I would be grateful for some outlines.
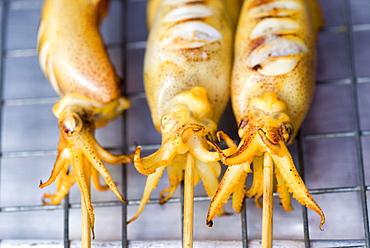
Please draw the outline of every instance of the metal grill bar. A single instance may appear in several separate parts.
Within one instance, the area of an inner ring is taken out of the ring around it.
[[[246,199],[244,199],[242,208],[241,217],[242,235],[242,243],[243,247],[247,248],[249,247],[248,242],[248,236],[247,219],[246,201]]]
[[[122,43],[121,47],[123,51],[122,52],[122,75],[125,82],[126,80],[127,76],[127,59],[126,61],[127,55],[127,36],[129,35],[127,32],[127,26],[129,22],[127,15],[128,14],[127,5],[127,1],[123,0],[121,9],[122,13],[121,16],[121,20],[123,24],[122,29],[123,27],[122,36]],[[128,235],[126,222],[127,222],[127,203],[122,203],[122,217],[121,215],[122,223],[122,248],[128,247]],[[123,127],[122,138],[124,144],[121,150],[124,154],[129,154],[128,148],[129,146],[126,141],[126,117],[125,112],[122,116]],[[125,165],[122,171],[122,175],[123,181],[121,189],[123,199],[127,199],[127,170]],[[123,92],[126,96],[126,83],[124,86]]]
[[[303,136],[301,131],[299,131],[297,139],[298,157],[298,164],[297,168],[299,168],[299,172],[303,180],[304,178],[304,160],[303,145],[302,138]],[[303,206],[301,207],[302,211],[303,229],[303,231],[305,248],[307,248],[311,247],[311,245],[309,233],[309,228],[308,217],[307,208]]]
[[[0,22],[1,20],[0,27],[1,27],[0,34],[1,35],[0,40],[0,50],[1,52],[0,57],[1,55],[0,62],[0,95],[2,100],[3,98],[3,94],[2,87],[4,83],[4,59],[2,55],[4,50],[6,26],[7,1],[2,1],[0,7]],[[0,111],[0,123],[2,123],[2,115],[3,117],[2,110],[3,109],[1,106]],[[2,137],[2,126],[0,126],[0,141]],[[2,174],[2,164],[0,161],[0,177]],[[2,186],[3,187],[0,180],[0,190]],[[2,150],[1,143],[0,145],[0,151]]]
[[[9,212],[7,213],[18,212],[41,211],[58,210],[64,209],[63,205],[26,205],[24,206],[17,206],[1,207],[0,212]],[[322,188],[313,190],[309,190],[310,194],[314,195],[325,194],[334,194],[354,192],[361,192],[361,186],[357,186],[355,187],[348,187],[326,188]],[[96,200],[93,204],[94,208],[113,207],[120,206],[122,203],[119,201],[114,201],[96,202]],[[195,202],[206,202],[211,200],[211,198],[207,196],[195,196],[194,199]],[[130,206],[136,206],[140,204],[140,199],[129,199],[126,204]],[[82,204],[77,203],[69,203],[68,206],[69,209],[80,209]],[[174,197],[170,199],[169,198],[168,203],[180,203],[182,199],[181,197]],[[151,201],[146,204],[159,204],[161,198],[151,198]],[[366,191],[370,191],[370,186],[366,186]],[[274,192],[274,197],[278,196],[278,194]]]
[[[347,29],[346,36],[346,40],[348,44],[347,48],[347,52],[350,63],[350,68],[351,84],[353,101],[354,117],[355,128],[356,150],[356,154],[360,185],[360,190],[361,202],[363,217],[364,233],[365,237],[366,247],[370,247],[369,221],[368,214],[367,200],[366,191],[365,178],[363,158],[362,151],[361,130],[360,125],[360,120],[358,100],[358,94],[356,73],[354,45],[353,40],[353,28],[351,24],[351,9],[349,0],[345,0],[345,18]]]
[[[69,209],[71,208],[69,199],[69,195],[67,195],[64,200],[63,205],[64,223],[64,232],[63,239],[64,237],[63,243],[65,248],[69,248],[70,246],[69,229]]]

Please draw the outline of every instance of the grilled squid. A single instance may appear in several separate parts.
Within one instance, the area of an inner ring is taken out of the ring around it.
[[[56,194],[45,194],[43,200],[44,204],[59,204],[68,192],[71,186],[77,181],[82,197],[82,207],[87,211],[91,228],[93,231],[94,223],[94,216],[90,196],[90,174],[97,189],[104,190],[111,189],[118,198],[123,201],[122,197],[103,161],[114,164],[127,163],[131,161],[131,157],[113,155],[100,146],[94,137],[94,130],[105,125],[116,117],[125,109],[129,107],[129,101],[121,95],[120,86],[120,81],[109,59],[99,32],[99,25],[107,13],[109,0],[45,0],[43,7],[38,36],[38,46],[39,62],[42,70],[57,93],[62,97],[54,106],[52,111],[57,118],[60,131],[60,138],[57,158],[50,177],[45,183],[40,183],[41,189],[56,181]],[[103,177],[106,186],[99,183],[99,174]]]
[[[149,200],[150,193],[156,186],[163,172],[167,168],[170,183],[170,187],[162,191],[160,203],[164,203],[171,198],[180,183],[184,178],[184,171],[189,159],[194,161],[193,179],[194,184],[201,180],[208,195],[212,196],[216,191],[218,184],[218,179],[221,169],[218,162],[219,154],[214,151],[210,151],[210,145],[208,139],[214,140],[218,122],[229,100],[229,87],[231,68],[232,30],[229,18],[224,11],[225,6],[222,0],[199,1],[189,0],[164,0],[160,2],[151,27],[146,50],[144,68],[145,91],[151,112],[153,123],[162,136],[161,147],[151,155],[141,158],[140,152],[142,148],[138,147],[134,155],[134,163],[137,170],[144,175],[148,175],[142,199],[136,214],[129,222],[135,220],[143,210],[145,205]],[[231,148],[226,149],[225,154],[236,148],[235,144],[230,144]]]
[[[320,229],[325,221],[324,213],[309,193],[303,181],[297,171],[287,147],[294,139],[309,107],[314,92],[315,80],[315,46],[318,30],[322,24],[320,9],[318,5],[314,0],[310,0],[308,6],[304,0],[252,0],[244,2],[238,25],[235,41],[235,60],[232,74],[231,95],[234,114],[239,125],[238,132],[241,140],[235,153],[231,155],[222,154],[222,160],[228,167],[211,202],[206,222],[211,226],[212,220],[220,207],[228,201],[229,196],[233,193],[232,204],[235,211],[240,212],[244,196],[255,197],[255,202],[261,206],[260,198],[263,194],[264,176],[264,170],[266,158],[272,160],[279,196],[283,207],[289,212],[292,208],[290,201],[290,193],[300,203],[312,209],[321,216]],[[248,173],[252,172],[251,163],[254,171],[253,183],[250,189],[245,190],[245,183]]]
[[[239,16],[239,12],[241,7],[244,0],[223,0],[223,1],[225,5],[225,10],[227,13],[230,19],[232,26],[235,27],[237,23]],[[147,13],[147,26],[150,28],[153,21],[157,12],[159,6],[162,0],[148,0]]]

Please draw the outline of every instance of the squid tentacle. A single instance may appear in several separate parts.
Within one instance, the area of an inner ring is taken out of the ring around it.
[[[288,188],[289,192],[293,193],[293,197],[299,202],[304,205],[313,210],[322,218],[320,222],[319,227],[322,231],[322,227],[325,222],[325,218],[324,214],[322,210],[310,194],[298,172],[295,167],[292,159],[289,153],[285,157],[280,157],[276,155],[270,153],[273,160],[285,182]],[[285,146],[281,141],[280,145]]]
[[[42,203],[45,205],[51,204],[56,205],[60,204],[64,197],[68,194],[69,190],[74,184],[76,182],[73,170],[69,171],[69,167],[65,166],[59,174],[56,179],[56,193],[52,194],[46,192],[43,196]],[[47,202],[46,199],[50,199]]]
[[[87,163],[85,163],[84,164],[82,151],[78,148],[78,144],[74,144],[73,146],[72,144],[71,159],[71,163],[74,173],[75,177],[82,196],[83,202],[81,202],[85,207],[87,211],[90,222],[91,230],[94,238],[94,229],[95,217],[93,211],[93,207],[91,203],[90,195],[90,191],[88,186],[87,184],[87,180],[91,180],[86,178],[85,179],[84,171],[89,170],[89,169],[84,168],[87,166],[91,166]]]
[[[240,213],[242,209],[243,201],[245,197],[245,194],[246,180],[248,176],[248,173],[243,173],[240,177],[238,184],[236,186],[232,195],[232,207],[236,213]]]
[[[160,205],[164,205],[169,199],[171,199],[180,183],[178,182],[174,183],[171,183],[170,187],[167,188],[161,191],[160,194],[159,193],[161,199],[160,199],[159,203]],[[171,179],[168,180],[172,181]]]
[[[244,166],[242,164],[238,164],[233,166],[229,166],[219,184],[219,186],[212,200],[207,216],[206,223],[208,226],[212,226],[213,222],[212,220],[219,211],[222,205],[228,202],[230,196],[239,183],[240,178],[245,174]]]
[[[141,146],[137,147],[134,154],[134,164],[137,170],[144,175],[148,175],[153,173],[158,168],[162,166],[166,166],[171,163],[174,158],[177,154],[183,154],[190,151],[194,157],[206,163],[211,162],[217,161],[219,159],[218,154],[214,152],[210,152],[208,148],[208,143],[205,138],[204,127],[198,124],[189,123],[182,126],[174,133],[169,136],[162,144],[160,148],[154,153],[146,157],[141,158]]]
[[[277,182],[277,186],[276,184],[277,189],[275,190],[279,193],[279,197],[281,198],[281,203],[285,211],[289,212],[294,209],[293,208],[291,204],[291,197],[287,186],[279,171],[277,170],[275,170],[275,175]]]
[[[136,170],[140,173],[144,175],[149,175],[155,172],[157,168],[164,167],[162,166],[167,166],[176,155],[176,151],[174,147],[171,143],[166,143],[161,146],[155,153],[151,154],[150,155],[143,158],[141,156],[141,148],[139,145],[136,149],[134,155],[134,163]]]
[[[39,187],[42,188],[48,186],[55,181],[58,176],[67,165],[68,167],[70,153],[69,150],[70,149],[63,149],[63,151],[58,154],[57,158],[50,176],[48,180],[45,182],[43,183],[40,179],[40,183]]]
[[[218,162],[214,162],[207,164],[199,160],[195,159],[195,168],[199,175],[202,181],[205,190],[208,196],[212,196],[216,193],[219,182],[218,181],[218,176],[220,173],[218,170],[219,166],[218,165]],[[217,213],[218,217],[226,214],[224,209],[222,206],[219,211]],[[213,163],[217,164],[217,165],[213,166],[212,165]]]
[[[99,154],[99,157],[104,161],[108,163],[114,164],[131,163],[132,161],[132,155],[116,155],[109,152],[102,147],[99,143],[95,141],[94,143],[94,147],[96,151],[96,154]]]
[[[160,197],[161,197],[159,204],[165,204],[173,195],[183,179],[184,175],[183,170],[184,172],[184,165],[186,162],[186,157],[182,155],[177,155],[173,160],[170,165],[167,166],[167,168],[168,178],[170,183],[170,187],[167,188],[160,193]]]
[[[105,184],[106,185],[104,185],[100,183],[99,173],[92,165],[91,167],[91,175],[92,181],[96,190],[101,191],[107,191],[109,188],[109,186]]]
[[[221,140],[224,140],[226,144],[227,148],[223,150],[222,149],[222,154],[221,158],[224,154],[227,157],[232,155],[233,154],[237,151],[237,146],[234,142],[227,134],[222,131],[218,131],[216,134],[218,141],[221,142]],[[211,146],[214,147],[213,144],[214,143],[208,142],[211,143]]]
[[[128,224],[132,222],[137,219],[144,210],[146,203],[150,201],[149,198],[152,191],[153,190],[156,188],[159,181],[162,175],[164,170],[167,167],[163,166],[158,168],[157,169],[153,174],[148,175],[145,186],[143,195],[140,201],[140,204],[136,212],[135,216],[130,219],[126,224]]]
[[[251,186],[245,193],[248,198],[254,197],[254,201],[257,206],[262,208],[262,204],[260,200],[263,194],[263,185],[264,179],[263,174],[264,176],[263,169],[263,156],[255,156],[253,159],[253,172],[254,170],[253,177],[253,181]]]
[[[217,180],[219,173],[213,169],[215,168],[209,164],[211,164],[211,163],[207,164],[199,160],[195,160],[195,167],[203,183],[206,192],[208,196],[212,196],[216,192],[218,184],[218,180]],[[213,162],[213,163],[217,163],[218,165],[218,162]]]
[[[255,155],[259,151],[260,147],[261,141],[260,137],[256,134],[253,134],[247,140],[243,142],[243,140],[239,146],[238,145],[238,149],[235,153],[228,157],[225,155],[221,156],[222,158],[222,162],[229,166],[246,162],[248,161],[250,163]],[[217,151],[222,152],[222,149]]]
[[[319,226],[320,230],[325,221],[325,217],[323,212],[310,194],[303,181],[296,169],[292,158],[286,146],[286,142],[290,141],[290,135],[291,125],[289,116],[286,113],[286,107],[285,103],[279,100],[274,92],[265,92],[262,97],[252,98],[250,102],[250,109],[247,116],[242,119],[239,129],[239,134],[241,141],[235,153],[227,157],[219,147],[218,149],[216,144],[211,143],[215,150],[219,153],[222,160],[228,167],[224,177],[231,177],[232,174],[228,173],[236,165],[238,169],[244,162],[253,162],[254,168],[254,178],[251,188],[246,191],[245,195],[248,197],[254,197],[257,206],[261,206],[260,199],[264,192],[261,186],[265,183],[263,177],[264,173],[263,170],[264,162],[260,156],[266,153],[270,155],[274,164],[276,165],[274,170],[278,185],[277,190],[282,201],[283,207],[288,211],[292,209],[290,202],[290,197],[289,192],[300,203],[315,211],[321,217],[321,221]],[[214,201],[218,204],[224,204],[218,198],[228,197],[233,191],[241,190],[234,185],[231,187],[220,183],[219,189],[212,201],[210,209],[214,208]],[[236,169],[234,169],[234,179],[239,182],[242,174],[235,173]],[[239,206],[240,197],[236,196],[232,199],[236,201],[235,205]],[[230,183],[235,184],[231,178],[227,178]],[[240,195],[238,191],[234,193]],[[246,167],[245,171],[249,170]]]
[[[100,174],[104,179],[105,183],[108,185],[111,190],[117,197],[117,198],[123,202],[125,202],[125,201],[122,197],[116,185],[107,168],[101,160],[100,157],[92,147],[96,147],[97,146],[95,141],[93,140],[91,141],[86,141],[84,145],[82,145],[82,150],[84,155],[90,163]]]

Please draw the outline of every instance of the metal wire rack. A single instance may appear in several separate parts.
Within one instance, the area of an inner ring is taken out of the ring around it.
[[[370,0],[321,0],[326,22],[326,28],[320,33],[318,47],[317,89],[312,106],[297,140],[290,148],[300,172],[311,192],[326,214],[327,220],[324,232],[317,229],[319,218],[311,211],[294,202],[295,210],[289,213],[284,212],[276,200],[274,219],[274,247],[370,247],[368,194],[370,174],[370,97],[370,71],[368,67],[370,59]],[[77,187],[73,187],[68,197],[59,206],[42,206],[41,201],[42,193],[54,190],[52,186],[43,190],[37,188],[39,180],[47,178],[54,162],[58,138],[57,122],[51,111],[52,106],[58,98],[42,74],[38,66],[36,50],[36,36],[42,0],[0,0],[0,7],[0,89],[1,93],[0,138],[0,247],[79,247],[80,227],[80,199]],[[133,105],[122,117],[97,132],[97,138],[102,145],[114,152],[132,153],[137,144],[142,145],[144,154],[153,152],[159,147],[160,137],[152,124],[142,85],[142,64],[147,32],[145,20],[145,0],[112,0],[110,12],[102,27],[102,32],[110,54],[119,74],[125,79],[124,91]],[[165,174],[152,194],[152,199],[139,219],[128,226],[124,224],[127,218],[133,215],[140,199],[146,177],[138,174],[131,165],[123,166],[107,165],[129,203],[121,204],[111,192],[91,192],[96,216],[96,239],[93,243],[93,247],[179,247],[181,243],[181,191],[163,207],[158,205],[158,193],[168,185]],[[209,202],[201,185],[196,187],[195,208],[195,247],[260,247],[261,211],[248,198],[242,213],[216,219],[214,227],[205,227],[205,217]],[[236,125],[229,106],[220,124],[220,128],[237,140]],[[226,205],[230,213],[232,207]]]

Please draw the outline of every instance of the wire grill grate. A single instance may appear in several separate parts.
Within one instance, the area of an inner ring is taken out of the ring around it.
[[[370,60],[370,17],[370,2],[363,0],[321,0],[327,22],[319,37],[317,89],[313,104],[297,140],[290,148],[301,174],[314,197],[322,207],[327,216],[324,233],[318,230],[318,217],[311,211],[294,203],[295,211],[286,214],[279,206],[276,199],[274,230],[276,247],[370,247],[370,241],[367,194],[369,190],[370,154],[370,114],[368,93],[370,89],[370,72],[367,68]],[[75,186],[61,206],[43,206],[40,199],[43,193],[54,190],[53,185],[44,190],[37,189],[38,179],[47,179],[55,159],[58,136],[56,121],[50,110],[58,98],[38,68],[36,47],[36,33],[42,0],[2,0],[0,8],[1,34],[0,84],[1,98],[0,133],[1,137],[0,192],[0,247],[25,247],[33,245],[40,247],[79,247],[79,193]],[[160,137],[152,125],[142,85],[142,63],[147,32],[145,25],[145,0],[113,0],[110,14],[101,29],[114,64],[125,82],[124,89],[133,106],[120,118],[97,132],[97,138],[106,148],[114,152],[132,153],[138,143],[143,146],[143,154],[153,152],[159,147]],[[97,247],[172,247],[181,245],[181,193],[177,193],[165,206],[158,206],[158,193],[168,184],[165,174],[141,217],[127,227],[123,224],[135,211],[140,199],[146,176],[138,175],[131,165],[124,167],[108,165],[123,194],[128,200],[127,204],[122,204],[110,193],[91,192],[97,220],[96,227],[97,240],[92,243]],[[200,185],[196,187],[195,208],[195,247],[257,247],[260,236],[260,210],[254,206],[253,200],[247,199],[241,215],[234,215],[216,219],[214,228],[205,227],[205,215],[209,201]],[[236,139],[236,126],[229,106],[219,127]]]

